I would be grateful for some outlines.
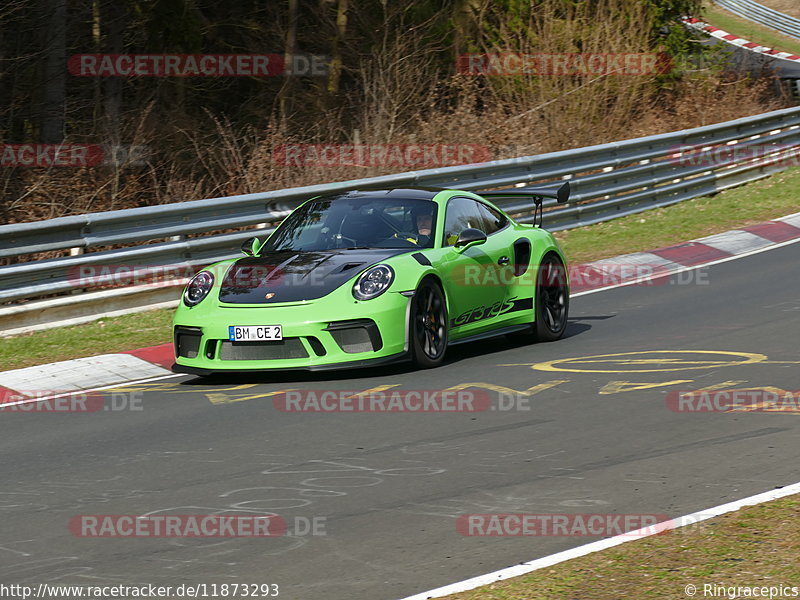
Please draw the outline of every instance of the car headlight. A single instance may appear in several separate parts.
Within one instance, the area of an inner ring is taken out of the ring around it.
[[[212,274],[206,271],[201,271],[192,278],[186,287],[183,296],[183,300],[184,304],[191,307],[200,303],[208,294],[212,290],[214,279]]]
[[[390,285],[394,278],[394,271],[387,265],[382,264],[371,267],[359,276],[353,288],[353,294],[356,299],[361,300],[368,300],[376,297],[383,293]]]

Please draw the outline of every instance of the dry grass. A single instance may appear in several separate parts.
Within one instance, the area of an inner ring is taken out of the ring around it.
[[[786,105],[766,80],[733,79],[710,71],[688,73],[666,84],[655,76],[524,76],[506,77],[442,76],[441,43],[429,35],[409,35],[402,10],[395,11],[376,51],[365,58],[358,73],[359,85],[349,110],[320,114],[318,119],[288,128],[286,119],[274,119],[257,128],[243,128],[209,113],[204,123],[161,123],[152,118],[148,109],[117,124],[122,139],[153,149],[146,166],[123,168],[50,169],[4,169],[0,175],[0,189],[9,200],[0,207],[0,221],[14,222],[270,190],[407,171],[416,167],[348,165],[330,167],[312,163],[299,167],[276,162],[275,149],[286,144],[474,144],[488,147],[490,158],[497,159],[566,149],[698,126],[763,112]],[[498,24],[472,52],[633,52],[658,51],[647,38],[647,3],[612,0],[594,3],[542,0],[526,23],[513,23],[493,2],[472,1],[484,22]],[[101,129],[94,134],[104,140]]]

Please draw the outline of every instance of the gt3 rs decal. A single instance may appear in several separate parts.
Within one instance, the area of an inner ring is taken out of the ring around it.
[[[523,310],[529,310],[533,308],[533,298],[511,298],[504,301],[495,303],[489,306],[482,306],[471,309],[459,315],[451,320],[450,325],[452,328],[508,313]]]

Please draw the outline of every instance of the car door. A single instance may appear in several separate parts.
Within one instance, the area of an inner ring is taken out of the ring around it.
[[[507,299],[507,265],[510,261],[511,249],[499,232],[508,225],[505,221],[492,218],[485,205],[473,199],[464,197],[454,197],[449,200],[445,212],[443,247],[454,246],[459,234],[464,230],[470,228],[478,229],[488,234],[486,242],[459,253],[455,248],[447,256],[445,271],[445,290],[450,300],[450,313],[451,337],[454,339],[493,328],[502,317]]]

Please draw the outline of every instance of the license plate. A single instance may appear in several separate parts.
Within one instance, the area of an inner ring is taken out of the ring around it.
[[[229,326],[229,341],[277,341],[282,340],[282,325],[261,325],[259,326]]]

